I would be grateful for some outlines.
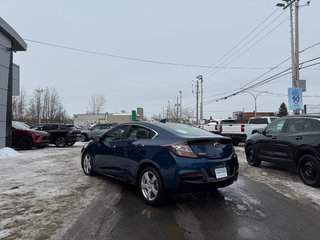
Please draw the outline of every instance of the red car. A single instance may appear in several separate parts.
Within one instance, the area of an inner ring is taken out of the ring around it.
[[[32,147],[43,148],[49,145],[49,133],[48,133],[44,131],[39,131],[31,129],[30,128],[27,124],[21,123],[23,122],[12,121],[12,146],[19,149],[28,150],[34,148]]]

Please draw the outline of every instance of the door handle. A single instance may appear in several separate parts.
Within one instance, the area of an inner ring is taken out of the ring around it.
[[[277,139],[277,137],[276,136],[272,136],[271,140],[272,139]]]
[[[302,136],[298,136],[297,135],[296,140],[301,140],[302,138]]]

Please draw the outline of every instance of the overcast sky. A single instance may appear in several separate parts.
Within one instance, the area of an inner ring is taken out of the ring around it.
[[[162,113],[169,103],[173,105],[182,90],[183,106],[195,110],[195,80],[198,75],[203,74],[204,100],[204,117],[225,118],[231,116],[234,111],[254,111],[254,97],[248,93],[242,93],[222,101],[215,101],[250,83],[268,71],[271,71],[253,83],[263,80],[284,70],[291,65],[290,59],[272,71],[269,70],[290,57],[290,29],[289,12],[275,6],[278,0],[244,0],[240,1],[190,0],[163,0],[159,1],[145,0],[93,0],[89,1],[63,0],[48,1],[38,0],[19,1],[15,0],[1,0],[0,16],[28,43],[27,52],[19,52],[14,55],[14,62],[20,66],[20,81],[30,95],[37,88],[56,88],[69,115],[86,112],[90,97],[97,93],[105,96],[107,101],[103,112],[130,111],[139,107],[143,107],[146,116]],[[320,15],[320,1],[312,0],[310,6],[300,8],[300,50],[311,47],[300,55],[300,63],[320,56],[320,33],[319,29]],[[257,98],[258,111],[277,111],[282,102],[288,104],[287,93],[292,84],[291,74],[250,90],[255,95],[264,90]],[[300,70],[300,79],[307,79],[307,91],[303,100],[304,104],[319,104],[320,88],[319,76],[320,64]],[[50,46],[50,44],[83,50],[78,51]],[[320,59],[304,65],[318,63]],[[301,5],[307,2],[300,0]]]

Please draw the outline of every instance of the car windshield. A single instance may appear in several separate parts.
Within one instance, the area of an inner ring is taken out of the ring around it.
[[[27,124],[20,122],[12,122],[12,127],[16,129],[26,130],[30,130],[30,128]]]
[[[166,123],[166,125],[165,126],[171,130],[172,130],[176,133],[184,135],[193,136],[211,136],[211,138],[213,134],[209,132],[202,129],[198,128],[188,125],[180,124]]]

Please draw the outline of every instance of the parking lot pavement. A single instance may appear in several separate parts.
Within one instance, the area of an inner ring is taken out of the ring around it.
[[[19,151],[20,155],[10,157],[0,158],[0,201],[0,239],[57,239],[76,221],[77,217],[97,195],[106,194],[104,189],[108,189],[109,198],[114,200],[104,203],[110,205],[110,210],[121,198],[122,184],[115,184],[115,181],[107,181],[102,177],[89,177],[83,174],[80,164],[80,151],[83,143],[77,143],[73,146],[65,148],[48,147],[43,149],[24,151]],[[320,203],[320,193],[319,189],[309,187],[304,185],[293,171],[282,169],[270,164],[264,164],[259,168],[254,168],[246,164],[243,146],[239,146],[235,148],[239,157],[240,167],[240,174],[253,180],[267,185],[284,195],[305,204],[312,204],[319,207]]]
[[[313,188],[306,185],[301,181],[298,175],[294,169],[286,169],[270,163],[262,162],[261,166],[257,168],[248,165],[246,159],[244,150],[244,146],[235,147],[239,160],[240,168],[240,174],[248,177],[252,180],[265,184],[272,188],[276,191],[288,197],[299,201],[302,203],[309,203],[320,208],[320,188]]]

